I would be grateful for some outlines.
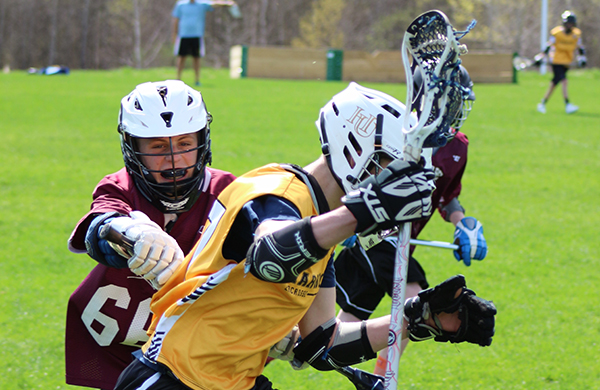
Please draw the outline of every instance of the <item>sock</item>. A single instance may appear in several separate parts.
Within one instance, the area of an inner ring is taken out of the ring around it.
[[[543,98],[541,102],[544,106],[546,103],[546,99]]]
[[[564,102],[565,100],[565,105],[569,104],[569,100],[570,99],[566,98],[565,98]]]

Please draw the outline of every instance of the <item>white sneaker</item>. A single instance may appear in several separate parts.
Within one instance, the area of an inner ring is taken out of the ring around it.
[[[578,112],[579,107],[570,103],[568,103],[565,108],[566,113],[568,114],[575,113],[577,110]]]
[[[546,109],[544,104],[543,103],[539,103],[537,106],[537,111],[544,114],[546,113]]]

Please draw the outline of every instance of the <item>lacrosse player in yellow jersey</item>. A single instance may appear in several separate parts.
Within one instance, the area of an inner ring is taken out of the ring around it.
[[[587,63],[585,52],[581,38],[581,30],[576,27],[576,16],[573,12],[566,10],[561,16],[563,25],[554,28],[550,31],[551,36],[544,53],[549,55],[553,72],[553,76],[548,89],[542,100],[537,107],[538,111],[542,113],[546,112],[545,105],[559,82],[561,83],[565,106],[565,110],[567,114],[575,113],[580,107],[569,103],[568,90],[567,72],[571,63],[573,63],[575,50],[578,50],[577,65],[583,68]]]
[[[320,370],[330,370],[374,358],[376,352],[387,345],[390,316],[353,323],[342,323],[336,320],[333,247],[356,232],[370,233],[429,216],[431,212],[432,172],[418,164],[402,161],[404,104],[385,94],[352,83],[322,108],[317,124],[320,134],[323,154],[305,168],[283,164],[271,164],[254,170],[238,178],[222,192],[213,207],[201,238],[172,277],[154,296],[151,305],[154,316],[151,326],[151,337],[120,377],[116,389],[269,390],[273,385],[261,372],[272,347],[276,344],[297,369],[312,366]],[[456,276],[406,304],[411,338],[435,338],[439,341],[468,342],[489,345],[493,334],[495,309],[492,303],[478,297],[466,287],[463,276]],[[298,325],[301,342],[287,336]],[[289,347],[281,346],[280,340],[288,340]],[[343,150],[328,150],[336,147],[343,143]]]

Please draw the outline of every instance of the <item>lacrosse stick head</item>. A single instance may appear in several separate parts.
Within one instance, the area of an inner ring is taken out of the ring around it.
[[[462,65],[459,66],[460,72],[459,80],[464,93],[463,94],[464,97],[461,109],[457,114],[452,123],[450,128],[445,132],[441,132],[441,133],[449,143],[460,129],[468,117],[472,109],[473,104],[476,99],[476,96],[473,90],[474,84],[466,68]],[[421,72],[416,72],[413,76],[414,90],[417,94],[422,93],[423,87],[423,81],[421,76]]]
[[[515,56],[513,59],[513,64],[514,68],[518,71],[524,70],[534,65],[534,61],[525,57]]]
[[[418,159],[423,147],[438,147],[446,145],[447,139],[444,135],[448,130],[462,107],[464,101],[468,96],[468,91],[460,85],[460,55],[467,53],[466,46],[459,44],[456,32],[443,12],[435,9],[419,15],[408,27],[403,40],[402,48],[404,65],[407,78],[407,100],[406,104],[407,112],[415,113],[418,119],[417,125],[412,125],[407,121],[404,126],[405,140],[404,156],[414,161]],[[417,73],[423,81],[419,89],[414,88],[414,78]]]

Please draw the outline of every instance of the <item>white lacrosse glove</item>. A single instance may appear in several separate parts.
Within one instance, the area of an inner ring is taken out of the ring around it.
[[[285,361],[292,361],[294,357],[294,353],[293,350],[300,335],[298,326],[294,326],[294,328],[280,341],[273,346],[271,348],[268,355],[269,357]]]
[[[175,239],[162,230],[159,225],[152,221],[142,211],[132,211],[129,217],[118,217],[111,221],[110,224],[134,243],[132,256],[128,259],[128,266],[133,273],[149,281],[153,288],[157,290],[163,286],[183,261],[184,255]]]
[[[585,55],[581,54],[576,57],[577,65],[577,66],[581,68],[586,67],[587,63],[587,58]]]

